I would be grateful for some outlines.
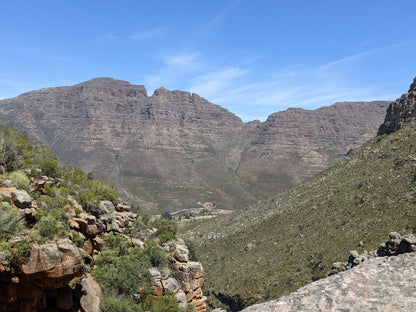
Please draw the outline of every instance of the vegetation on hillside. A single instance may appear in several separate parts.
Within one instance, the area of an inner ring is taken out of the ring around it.
[[[393,231],[409,232],[414,227],[416,216],[416,124],[414,123],[395,133],[375,138],[351,153],[339,164],[291,189],[232,214],[195,224],[190,224],[181,230],[182,236],[194,242],[197,256],[205,268],[206,280],[205,289],[211,303],[217,306],[225,304],[235,311],[250,304],[280,297],[326,275],[331,264],[347,257],[350,250],[375,250],[378,244],[384,240],[386,234]]]
[[[0,184],[9,179],[16,189],[26,191],[32,199],[32,203],[36,208],[33,219],[25,218],[20,210],[14,207],[10,197],[1,195],[0,210],[0,251],[5,253],[11,262],[19,264],[27,262],[34,244],[41,244],[68,237],[79,247],[85,247],[84,240],[77,231],[70,231],[68,224],[69,216],[84,213],[98,207],[101,201],[111,201],[115,206],[118,201],[118,192],[112,187],[105,186],[98,181],[93,181],[91,175],[86,175],[80,170],[59,163],[56,157],[41,143],[32,144],[26,134],[20,134],[13,128],[0,126],[0,166],[1,171]],[[142,311],[181,311],[176,304],[176,298],[172,293],[159,296],[151,296],[152,279],[148,268],[155,267],[162,271],[169,271],[167,254],[157,244],[155,240],[163,243],[176,237],[176,225],[172,220],[161,219],[150,222],[150,216],[144,215],[141,220],[137,219],[130,231],[132,236],[147,231],[145,248],[134,247],[124,236],[111,234],[105,236],[105,246],[96,260],[91,262],[92,273],[104,292],[102,307],[103,312]],[[36,189],[34,181],[44,180],[48,181],[42,190]],[[143,296],[136,296],[139,289],[143,292]],[[151,226],[156,230],[149,230]]]

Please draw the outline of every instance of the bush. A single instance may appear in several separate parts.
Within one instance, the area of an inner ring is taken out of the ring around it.
[[[110,201],[115,205],[117,205],[118,197],[118,193],[114,188],[110,188],[102,184],[98,181],[94,181],[90,182],[86,182],[83,189],[78,192],[78,200],[84,209],[88,211],[97,207],[98,207],[100,201],[106,200]]]
[[[47,215],[43,217],[32,227],[38,232],[41,238],[41,242],[49,240],[53,240],[57,238],[62,238],[67,236],[67,232],[66,227],[62,222],[58,220],[52,215]]]
[[[140,312],[144,310],[134,301],[134,300],[120,296],[116,298],[112,296],[105,295],[101,301],[100,303],[100,307],[103,312]]]
[[[162,249],[157,246],[153,241],[149,241],[146,246],[144,250],[144,251],[150,262],[153,268],[154,267],[161,268],[166,267],[168,263],[166,254],[164,253]]]
[[[10,207],[7,207],[0,204],[0,240],[7,240],[14,236],[18,232],[22,231],[25,226],[24,219],[19,211]]]
[[[13,255],[14,260],[22,264],[26,263],[29,260],[32,248],[32,243],[28,240],[23,240],[19,242],[13,247],[15,247]]]
[[[12,180],[16,188],[21,189],[28,191],[30,190],[30,185],[31,181],[30,180],[26,174],[20,171],[12,171],[8,176],[9,179]]]
[[[10,127],[0,126],[0,163],[8,172],[23,168],[30,160],[33,154],[33,147],[27,133],[21,134],[15,129]]]
[[[83,247],[84,243],[84,241],[81,237],[78,232],[74,231],[72,234],[72,240],[74,244],[78,247]]]
[[[142,304],[144,311],[161,312],[175,312],[180,311],[180,310],[176,303],[176,299],[173,293],[168,293],[163,296],[148,296],[144,299]]]
[[[48,148],[39,141],[35,146],[33,158],[33,164],[37,166],[41,169],[43,174],[47,176],[56,178],[57,177],[61,177],[63,172],[62,167],[58,161],[57,155],[52,154]]]
[[[106,249],[100,253],[96,263],[97,267],[93,270],[93,276],[104,290],[105,289],[108,293],[115,295],[126,295],[130,296],[136,293],[141,288],[150,289],[152,282],[151,276],[148,270],[151,266],[147,258],[142,251],[136,252],[131,255],[127,255],[119,256],[118,250]]]
[[[157,228],[157,230],[156,234],[159,239],[161,244],[162,244],[170,240],[172,240],[176,238],[177,228],[176,224],[174,221],[162,218],[156,221],[152,224]]]

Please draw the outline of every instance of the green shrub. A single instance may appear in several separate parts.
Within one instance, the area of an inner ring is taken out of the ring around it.
[[[153,241],[149,241],[146,245],[144,251],[150,262],[153,268],[154,267],[161,268],[166,267],[168,263],[166,254],[164,253],[162,249],[157,246]]]
[[[103,289],[106,289],[109,293],[114,294],[131,296],[136,293],[141,288],[150,289],[152,282],[151,276],[148,270],[151,266],[148,259],[143,252],[132,253],[131,255],[126,255],[120,256],[117,249],[107,249],[101,252],[96,262],[96,267],[93,272],[94,277]]]
[[[77,217],[78,216],[82,213],[83,210],[77,207],[74,209],[74,211]]]
[[[39,210],[38,215],[38,220],[39,220],[45,216],[50,215],[51,215],[59,222],[67,223],[68,219],[67,213],[69,209],[70,201],[64,198],[60,197],[53,197],[43,196],[42,199],[43,201],[46,205]]]
[[[15,247],[13,255],[13,258],[19,263],[23,264],[27,262],[29,260],[32,248],[32,243],[28,240],[23,240],[19,242],[13,247]]]
[[[30,184],[31,182],[29,178],[24,172],[18,171],[12,171],[8,176],[9,179],[12,180],[16,188],[21,189],[28,191],[30,190]]]
[[[33,154],[33,146],[31,142],[27,133],[21,134],[15,129],[10,127],[0,126],[0,163],[8,172],[23,168],[30,160]]]
[[[153,224],[157,229],[157,230],[156,234],[159,239],[161,244],[162,244],[168,241],[176,238],[177,228],[176,224],[174,221],[163,218],[160,219],[155,221]]]
[[[127,255],[128,253],[129,248],[133,246],[132,245],[125,237],[115,234],[111,233],[103,238],[105,242],[107,247],[113,248],[118,251],[119,256]]]
[[[106,200],[111,201],[116,206],[118,199],[118,193],[114,188],[110,188],[102,184],[98,181],[93,181],[91,182],[86,182],[83,189],[78,192],[78,200],[84,209],[88,211],[94,208],[98,207],[100,201]]]
[[[150,215],[145,214],[145,215],[142,216],[142,220],[145,225],[147,226],[149,223],[151,218]]]
[[[78,247],[83,247],[84,243],[84,241],[81,237],[78,232],[74,231],[72,234],[72,240],[74,244]]]
[[[25,224],[24,219],[21,214],[18,210],[13,208],[4,206],[0,204],[0,240],[7,240],[24,229]]]
[[[51,184],[49,183],[48,182],[45,186],[44,190],[46,195],[51,196],[49,197],[54,197],[55,195],[55,191]]]
[[[134,299],[122,297],[116,298],[112,296],[106,295],[104,295],[100,303],[100,307],[103,312],[140,312],[144,310],[133,300]]]
[[[67,233],[66,226],[62,223],[63,222],[58,220],[52,215],[45,215],[47,216],[43,216],[34,226],[33,229],[37,231],[42,239],[42,241],[41,242],[49,240],[53,240],[57,238],[60,238],[67,237]]]
[[[180,311],[180,310],[176,303],[176,299],[173,293],[168,293],[162,296],[148,296],[143,300],[142,304],[143,308],[146,311],[159,312],[176,312]]]
[[[48,148],[39,141],[35,146],[35,152],[33,156],[33,163],[39,167],[44,175],[51,177],[61,177],[63,172],[62,167],[58,161],[57,155],[52,154]]]

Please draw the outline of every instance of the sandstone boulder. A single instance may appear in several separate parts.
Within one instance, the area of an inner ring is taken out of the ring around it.
[[[28,208],[31,207],[32,201],[32,199],[28,193],[24,190],[18,190],[12,192],[12,200],[16,207],[24,209],[24,208]]]
[[[90,209],[90,211],[94,216],[98,217],[102,215],[109,214],[115,211],[115,208],[113,203],[109,201],[101,201],[97,207],[94,207]]]
[[[100,303],[102,296],[102,292],[100,287],[96,281],[92,277],[89,273],[83,274],[83,276],[79,284],[78,294],[79,294],[82,311],[87,312],[100,312]]]

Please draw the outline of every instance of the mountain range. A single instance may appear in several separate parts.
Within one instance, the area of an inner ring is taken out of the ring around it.
[[[27,132],[34,141],[40,140],[56,154],[62,162],[77,166],[107,183],[113,180],[123,199],[136,203],[148,211],[170,211],[194,206],[199,202],[215,202],[218,207],[237,209],[293,186],[341,160],[349,150],[356,148],[374,136],[383,120],[388,103],[384,101],[368,102],[342,102],[312,111],[299,108],[293,108],[270,115],[265,122],[255,121],[246,123],[227,110],[197,95],[182,91],[170,91],[159,87],[150,97],[143,86],[109,78],[98,78],[72,86],[49,88],[29,92],[10,99],[0,100],[0,117],[3,123]]]

